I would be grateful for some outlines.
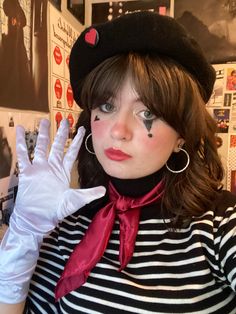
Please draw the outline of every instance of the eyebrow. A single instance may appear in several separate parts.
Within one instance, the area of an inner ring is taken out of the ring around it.
[[[141,102],[144,104],[141,98],[139,96],[137,97],[133,100],[134,103]],[[118,97],[114,96],[116,97],[112,97],[106,100],[107,102],[112,101],[117,101],[118,99]]]

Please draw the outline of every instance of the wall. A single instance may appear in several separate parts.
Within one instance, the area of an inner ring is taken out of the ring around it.
[[[84,26],[75,18],[67,8],[67,0],[61,0],[61,11],[55,8],[46,0],[17,0],[22,8],[17,15],[22,17],[18,22],[15,18],[14,13],[15,7],[12,0],[0,0],[0,105],[0,211],[4,211],[7,216],[11,212],[16,194],[18,181],[18,169],[15,151],[15,125],[20,124],[25,126],[29,158],[33,158],[33,149],[37,136],[37,132],[40,119],[46,117],[52,121],[51,138],[53,139],[57,129],[59,119],[70,116],[70,121],[74,123],[79,113],[79,107],[68,98],[69,85],[68,60],[71,45],[82,30],[92,22],[92,4],[102,6],[106,0],[85,0],[85,21]],[[168,3],[166,13],[178,19],[196,37],[211,62],[215,60],[221,65],[216,67],[218,78],[208,109],[219,124],[218,139],[221,141],[219,151],[222,157],[226,171],[224,187],[236,193],[236,126],[236,86],[230,91],[226,85],[230,70],[236,69],[236,48],[235,35],[228,40],[220,38],[212,40],[212,35],[209,31],[214,29],[214,23],[227,19],[229,25],[234,22],[229,20],[227,8],[224,0],[191,0],[173,0],[141,1],[127,0],[115,2],[130,8],[133,2],[139,10],[144,5],[155,3],[161,4]],[[73,171],[73,186],[77,185],[76,171]],[[3,8],[3,2],[8,3],[8,14]]]
[[[64,117],[70,117],[69,121],[73,122],[71,126],[72,132],[78,115],[79,109],[71,99],[70,95],[68,65],[67,61],[72,44],[84,27],[67,9],[67,1],[63,0],[61,4],[61,11],[56,9],[48,0],[0,0],[0,84],[1,88],[0,93],[0,213],[4,220],[8,220],[13,207],[18,185],[18,167],[15,149],[15,129],[18,124],[23,125],[26,131],[26,137],[29,159],[33,159],[33,151],[37,136],[40,118],[49,118],[51,122],[51,139],[55,135],[57,127],[54,119],[57,111]],[[72,186],[77,185],[76,171],[73,171]],[[55,82],[60,82],[59,90]],[[69,147],[70,139],[67,144]]]

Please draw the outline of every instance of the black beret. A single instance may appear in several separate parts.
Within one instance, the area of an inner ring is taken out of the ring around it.
[[[85,76],[98,65],[106,59],[115,55],[131,52],[149,53],[149,52],[167,56],[173,59],[183,66],[198,82],[202,88],[202,97],[206,103],[211,96],[215,80],[215,70],[207,60],[198,44],[174,18],[147,11],[143,11],[127,14],[107,22],[86,28],[77,39],[71,50],[69,66],[71,83],[75,101],[80,105],[80,94]]]

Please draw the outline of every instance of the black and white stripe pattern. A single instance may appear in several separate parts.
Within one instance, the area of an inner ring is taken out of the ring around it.
[[[230,199],[235,202],[236,198],[227,192],[223,192],[220,205],[216,212],[209,211],[200,217],[194,218],[190,226],[174,232],[167,229],[168,220],[164,222],[159,216],[158,207],[143,208],[133,257],[131,261],[123,271],[119,272],[118,254],[119,250],[119,223],[116,221],[108,246],[103,256],[91,273],[86,283],[80,288],[64,297],[55,304],[54,289],[66,262],[74,247],[82,237],[91,220],[84,216],[70,216],[61,223],[60,227],[47,237],[42,246],[37,268],[32,279],[28,303],[28,313],[52,314],[59,313],[88,313],[92,314],[103,313],[181,313],[208,314],[212,313],[225,314],[236,314],[236,209],[223,200]]]

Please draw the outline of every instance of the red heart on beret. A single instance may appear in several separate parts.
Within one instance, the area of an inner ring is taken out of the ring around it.
[[[97,45],[99,38],[99,36],[97,30],[95,28],[91,28],[85,35],[85,42],[94,47],[95,46]]]

